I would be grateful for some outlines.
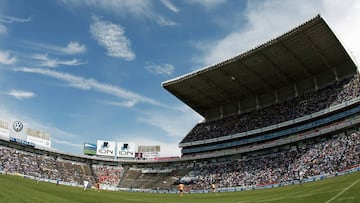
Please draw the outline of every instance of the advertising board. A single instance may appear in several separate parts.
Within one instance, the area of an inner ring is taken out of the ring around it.
[[[92,143],[84,143],[83,152],[86,155],[96,155],[97,149],[97,145]]]
[[[136,146],[136,145],[132,143],[122,142],[117,142],[117,157],[122,158],[135,158]]]
[[[114,157],[116,155],[115,146],[116,148],[116,143],[113,141],[111,141],[97,140],[97,146],[96,155],[105,156],[110,156]]]
[[[37,137],[28,135],[26,137],[26,141],[30,142],[35,143],[36,146],[39,146],[49,148],[51,147],[51,142],[50,140]]]

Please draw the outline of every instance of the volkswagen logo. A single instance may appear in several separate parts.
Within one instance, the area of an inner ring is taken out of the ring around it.
[[[13,124],[13,128],[16,132],[20,132],[23,128],[23,125],[21,121],[15,121]]]

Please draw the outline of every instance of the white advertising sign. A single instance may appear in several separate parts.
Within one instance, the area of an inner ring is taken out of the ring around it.
[[[122,142],[117,142],[117,157],[122,158],[135,158],[136,146],[136,145],[132,143]]]
[[[97,140],[97,155],[107,156],[111,156],[114,157],[116,152],[115,151],[116,143],[113,141],[109,141]]]
[[[26,141],[30,142],[35,143],[35,145],[41,146],[43,147],[50,148],[51,146],[51,141],[46,139],[43,139],[41,138],[28,135],[26,137]]]
[[[146,152],[142,153],[142,158],[148,159],[152,160],[150,159],[155,159],[159,157],[159,154],[155,152],[154,153],[152,152]]]

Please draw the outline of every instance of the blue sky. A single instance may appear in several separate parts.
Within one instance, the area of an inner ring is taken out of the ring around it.
[[[96,139],[136,143],[140,145],[161,145],[161,156],[176,156],[181,154],[178,145],[186,133],[203,118],[161,87],[162,82],[230,58],[282,34],[319,14],[324,17],[356,62],[359,60],[360,46],[360,0],[295,1],[289,0],[282,1],[194,0],[175,1],[169,0],[0,0],[0,119],[10,122],[20,120],[28,127],[46,132],[51,135],[53,149],[82,155],[83,142],[96,143]]]

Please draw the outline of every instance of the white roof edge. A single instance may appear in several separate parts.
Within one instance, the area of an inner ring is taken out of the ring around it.
[[[199,69],[197,69],[189,73],[187,73],[183,75],[167,80],[161,83],[162,86],[166,85],[166,83],[170,83],[175,81],[180,80],[187,77],[194,75],[196,75],[200,72],[204,71],[212,67],[214,67],[219,63],[214,63],[216,64],[209,65]]]

